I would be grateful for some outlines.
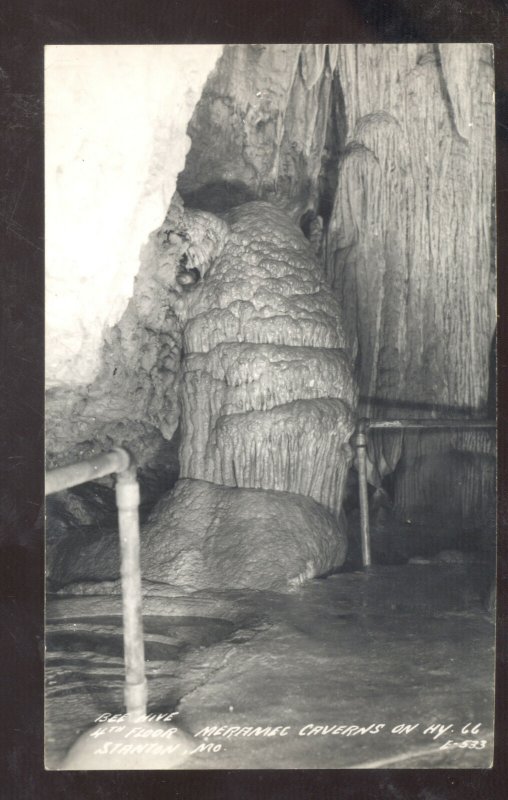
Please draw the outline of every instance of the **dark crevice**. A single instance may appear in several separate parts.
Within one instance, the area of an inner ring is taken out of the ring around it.
[[[338,179],[338,168],[340,159],[345,149],[348,134],[344,95],[338,72],[336,71],[333,76],[330,91],[330,112],[328,118],[324,151],[322,159],[318,185],[319,194],[317,208],[317,212],[322,218],[326,229],[332,214]]]
[[[192,191],[185,190],[185,169],[179,176],[177,187],[186,207],[206,211],[217,214],[224,213],[239,205],[259,199],[253,190],[240,181],[230,181],[226,180],[209,182]]]

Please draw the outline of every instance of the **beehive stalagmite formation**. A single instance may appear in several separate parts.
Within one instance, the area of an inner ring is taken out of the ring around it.
[[[181,411],[182,440],[180,452],[181,477],[195,478],[229,486],[272,489],[310,496],[338,515],[351,452],[348,442],[353,429],[354,387],[338,303],[324,281],[307,240],[285,214],[267,203],[255,202],[238,207],[225,217],[230,231],[223,248],[190,299],[183,334],[184,348]]]

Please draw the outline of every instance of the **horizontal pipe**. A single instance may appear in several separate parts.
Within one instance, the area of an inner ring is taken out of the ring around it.
[[[131,458],[128,452],[121,448],[116,448],[111,451],[75,464],[56,468],[46,472],[45,481],[45,494],[47,495],[114,473],[122,472],[131,466]]]
[[[368,430],[377,429],[383,429],[388,430],[393,429],[398,430],[402,429],[445,428],[484,429],[492,429],[496,428],[496,422],[492,420],[476,420],[454,419],[416,419],[381,420],[371,419],[363,421]]]
[[[496,429],[496,422],[492,420],[440,419],[408,419],[388,420],[361,418],[357,422],[356,431],[353,441],[357,454],[357,458],[359,482],[359,496],[362,554],[363,567],[371,566],[371,550],[367,484],[366,449],[368,436],[368,432],[373,429],[384,430],[421,429],[450,429],[454,428],[473,429]]]

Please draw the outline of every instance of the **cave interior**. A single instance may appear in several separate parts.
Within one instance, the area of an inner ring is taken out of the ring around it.
[[[135,455],[141,492],[141,568],[149,712],[171,713],[190,738],[182,757],[163,751],[156,768],[221,769],[259,768],[488,767],[492,761],[496,537],[496,431],[467,424],[495,418],[495,334],[496,318],[493,63],[489,44],[308,45],[234,45],[169,49],[169,63],[151,64],[139,86],[158,104],[159,117],[147,113],[134,134],[141,143],[143,123],[156,145],[133,152],[129,170],[137,178],[122,201],[128,211],[105,222],[100,203],[86,205],[86,184],[68,214],[83,206],[91,249],[83,248],[87,263],[109,237],[129,245],[132,281],[105,260],[88,280],[48,265],[48,290],[76,303],[48,337],[46,420],[47,470],[82,461],[121,445]],[[73,741],[101,715],[123,711],[123,660],[120,569],[114,479],[106,477],[48,496],[46,527],[46,765],[57,770]],[[372,429],[368,437],[367,468],[371,566],[363,564],[355,426],[359,419],[453,421],[449,428]],[[104,171],[110,183],[128,171],[119,155]],[[165,69],[175,71],[178,98],[162,90]],[[122,768],[133,769],[129,748],[120,751]],[[97,769],[112,769],[113,759],[101,757]],[[78,262],[81,245],[73,241],[72,254]],[[158,211],[145,213],[155,196]],[[66,188],[55,180],[55,197]]]

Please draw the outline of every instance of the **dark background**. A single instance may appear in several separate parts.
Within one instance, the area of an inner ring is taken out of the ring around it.
[[[506,657],[506,584],[508,580],[506,530],[508,516],[506,418],[507,371],[506,264],[508,250],[508,0],[330,0],[312,3],[295,0],[152,0],[3,0],[0,9],[0,288],[0,388],[0,720],[0,796],[6,800],[41,798],[219,798],[245,800],[261,798],[334,798],[442,800],[477,798],[488,800],[506,795],[507,726]],[[499,322],[498,332],[499,508],[500,556],[499,560],[498,667],[495,769],[487,771],[319,771],[112,773],[45,773],[43,769],[43,579],[44,309],[43,44],[355,42],[412,42],[492,42],[495,46],[496,74]]]

